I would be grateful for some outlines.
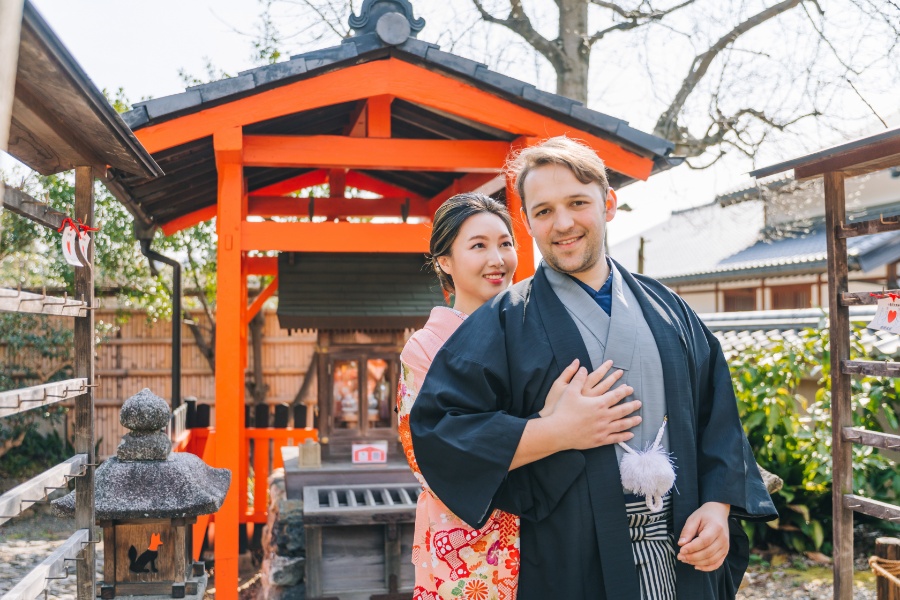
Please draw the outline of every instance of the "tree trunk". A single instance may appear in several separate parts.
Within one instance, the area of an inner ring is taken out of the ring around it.
[[[264,316],[261,309],[254,316],[249,325],[250,334],[253,351],[253,357],[252,380],[248,382],[247,388],[255,403],[260,403],[264,402],[267,394],[268,388],[263,379],[263,368],[262,345],[264,325]]]
[[[559,36],[556,43],[561,45],[565,60],[564,64],[554,65],[557,75],[556,93],[578,101],[587,104],[588,88],[588,77],[590,62],[590,48],[587,42],[588,36],[588,3],[583,0],[561,0],[559,4]]]

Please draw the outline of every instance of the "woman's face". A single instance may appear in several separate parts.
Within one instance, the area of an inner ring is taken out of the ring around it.
[[[442,270],[453,278],[456,299],[455,307],[464,312],[469,313],[508,287],[517,266],[517,258],[512,237],[502,219],[496,215],[489,213],[479,213],[468,218],[462,225],[456,238],[451,246],[451,255],[438,257],[438,262]]]

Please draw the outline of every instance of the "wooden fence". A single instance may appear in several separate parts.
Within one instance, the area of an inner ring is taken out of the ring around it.
[[[149,322],[146,312],[99,309],[95,312],[99,331],[108,331],[99,338],[96,363],[95,430],[99,446],[98,456],[101,460],[113,455],[122,435],[127,432],[119,423],[119,411],[124,400],[146,387],[165,399],[169,399],[171,390],[171,321]],[[315,349],[316,332],[295,332],[291,335],[280,328],[274,310],[264,310],[264,323],[262,344],[263,380],[268,387],[266,404],[292,403],[301,387]],[[213,372],[186,324],[183,331],[182,373],[182,393],[184,397],[194,396],[200,404],[215,404],[215,388]],[[40,359],[26,348],[19,352],[18,361],[42,373],[50,372],[61,366],[48,359]],[[74,425],[74,411],[69,411],[65,425],[67,433],[72,433]],[[308,399],[316,398],[317,388],[313,379],[306,395]],[[202,326],[206,324],[205,315],[192,314]],[[6,357],[7,349],[0,345],[0,358]],[[253,364],[253,349],[248,347],[249,362]],[[247,403],[252,405],[252,399],[248,397]],[[214,424],[214,406],[211,417]]]

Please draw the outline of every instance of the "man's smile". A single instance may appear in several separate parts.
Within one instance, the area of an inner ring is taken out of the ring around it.
[[[567,247],[572,245],[584,238],[583,234],[578,236],[570,237],[560,240],[554,241],[553,244],[558,246]]]

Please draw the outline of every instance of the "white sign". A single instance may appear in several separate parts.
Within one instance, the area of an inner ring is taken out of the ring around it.
[[[891,333],[900,334],[900,297],[896,296],[888,297],[878,300],[876,313],[867,327],[871,329],[877,329]]]
[[[388,442],[384,440],[377,441],[356,443],[352,443],[352,462],[355,464],[370,464],[387,463],[387,458]]]

